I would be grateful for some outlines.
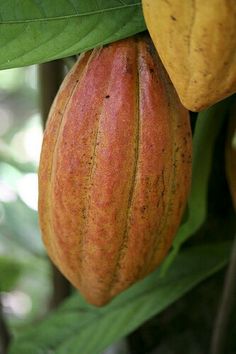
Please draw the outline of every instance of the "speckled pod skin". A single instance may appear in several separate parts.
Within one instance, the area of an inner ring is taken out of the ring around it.
[[[116,295],[155,269],[166,255],[181,220],[189,189],[191,172],[191,134],[188,112],[182,106],[149,38],[144,36],[139,36],[117,42],[83,54],[65,79],[51,108],[43,142],[39,173],[39,215],[42,234],[49,256],[61,271],[89,302],[97,306],[101,306],[107,303]]]
[[[230,117],[228,127],[228,131],[226,143],[225,158],[226,156],[226,173],[229,187],[234,207],[234,208],[236,212],[236,104],[235,104]]]
[[[199,111],[211,105],[236,92],[236,0],[210,0],[212,1],[198,0],[193,1],[185,0],[142,0],[144,15],[147,27],[161,59],[176,89],[181,101],[186,108],[193,111]]]

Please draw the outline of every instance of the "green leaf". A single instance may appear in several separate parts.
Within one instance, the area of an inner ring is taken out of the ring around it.
[[[80,296],[76,295],[72,297],[61,306],[58,311],[52,314],[17,338],[12,344],[9,353],[12,354],[69,354],[76,354],[80,353],[87,354],[93,354],[100,353],[110,344],[131,332],[146,320],[159,313],[175,301],[201,281],[220,269],[226,264],[229,256],[230,243],[220,243],[218,244],[191,248],[187,251],[180,253],[176,258],[173,265],[167,274],[165,278],[161,277],[158,270],[120,295],[110,304],[102,308],[95,308],[87,304]]]
[[[141,1],[129,0],[89,0],[85,1],[77,0],[62,0],[54,1],[46,0],[42,1],[36,0],[28,0],[24,1],[12,0],[3,0],[1,4],[0,33],[0,45],[1,49],[0,60],[0,69],[10,68],[28,65],[47,61],[80,53],[89,49],[121,39],[133,35],[146,29],[142,13]]]
[[[173,248],[163,264],[162,267],[163,274],[166,272],[179,250],[182,244],[194,234],[199,229],[206,219],[207,213],[207,203],[208,183],[210,175],[215,142],[218,136],[231,103],[231,99],[227,99],[198,114],[198,116],[194,133],[193,144],[193,160],[192,183],[191,190],[188,202],[188,214],[186,220],[181,225],[173,243]]]
[[[18,278],[22,271],[22,263],[19,261],[12,258],[1,255],[0,256],[0,292],[6,291],[10,291],[14,286]]]

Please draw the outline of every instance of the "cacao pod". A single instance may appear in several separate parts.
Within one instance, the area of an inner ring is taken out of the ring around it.
[[[189,1],[185,0],[181,1],[175,0],[142,0],[144,15],[147,27],[160,57],[169,75],[184,106],[190,110],[197,111],[212,105],[235,92],[236,92],[236,0]]]
[[[230,191],[235,211],[236,211],[236,105],[234,105],[234,108],[230,117],[228,127],[228,131],[226,143],[226,155],[225,153],[226,159],[226,174]]]
[[[39,216],[43,239],[50,257],[62,272],[81,292],[90,303],[99,306],[106,304],[116,295],[155,269],[167,253],[180,221],[185,205],[190,183],[191,169],[191,135],[188,112],[181,104],[158,57],[149,37],[138,36],[111,44],[88,52],[80,56],[79,60],[65,79],[52,106],[44,135],[39,172]]]

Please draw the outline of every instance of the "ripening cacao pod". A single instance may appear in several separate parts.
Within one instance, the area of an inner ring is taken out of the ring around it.
[[[234,108],[230,117],[228,127],[228,131],[226,143],[225,158],[226,156],[226,174],[230,191],[235,211],[236,211],[236,105],[234,105]]]
[[[174,85],[182,103],[187,108],[193,111],[198,111],[211,105],[236,92],[236,0],[215,0],[207,1],[201,0],[195,1],[181,0],[142,0],[144,15],[147,27],[160,57]]]
[[[95,49],[83,54],[65,79],[52,106],[45,132],[42,149],[39,173],[39,216],[43,239],[50,257],[62,272],[81,292],[89,302],[98,306],[104,305],[116,295],[155,269],[166,255],[179,224],[185,205],[190,183],[191,167],[191,135],[188,112],[181,104],[149,38],[144,36],[138,36]]]

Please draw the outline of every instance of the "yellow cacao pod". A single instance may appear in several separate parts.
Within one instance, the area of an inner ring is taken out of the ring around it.
[[[228,129],[228,133],[227,135],[225,155],[226,159],[226,173],[229,187],[234,207],[234,208],[236,212],[236,105],[234,105],[234,110],[233,110],[229,120]]]
[[[181,1],[177,0],[142,0],[144,15],[147,27],[157,50],[164,65],[176,89],[181,101],[186,108],[193,111],[198,111],[210,106],[235,92],[236,90],[236,0],[231,0],[191,1],[185,0]]]
[[[190,184],[191,166],[191,135],[188,111],[182,106],[149,38],[139,36],[111,44],[83,54],[65,79],[52,106],[45,132],[42,149],[39,173],[39,216],[43,239],[50,257],[62,272],[90,303],[99,306],[106,304],[116,295],[155,269],[165,256],[170,247],[183,213]]]

